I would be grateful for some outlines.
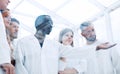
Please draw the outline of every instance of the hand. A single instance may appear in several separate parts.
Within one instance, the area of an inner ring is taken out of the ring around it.
[[[117,44],[115,43],[116,44],[111,44],[108,42],[104,43],[103,43],[97,46],[96,50],[104,49],[108,49],[115,46]]]
[[[59,71],[58,74],[64,74],[64,71]]]
[[[14,66],[13,65],[9,63],[4,63],[6,64],[2,64],[1,67],[5,72],[7,74],[15,74]]]
[[[60,57],[60,60],[64,62],[66,62],[66,58],[64,57]]]
[[[77,74],[78,73],[76,69],[72,68],[66,68],[63,73],[64,74]]]

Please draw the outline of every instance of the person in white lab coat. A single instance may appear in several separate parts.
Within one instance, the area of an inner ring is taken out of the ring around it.
[[[60,58],[61,56],[59,63],[59,74],[83,74],[86,70],[87,66],[86,61],[85,59],[80,59],[79,57],[76,59],[68,59],[67,56],[66,58],[62,52],[61,54]],[[73,50],[74,52],[74,49],[71,49],[74,47],[73,42],[73,38],[74,34],[72,30],[68,28],[63,29],[60,33],[59,38],[59,42],[67,47],[66,48],[66,49],[63,50]]]
[[[95,50],[95,52],[93,52],[93,56],[89,57],[88,60],[87,72],[84,74],[115,74],[114,69],[117,70],[118,70],[118,68],[117,69],[119,62],[118,64],[119,58],[118,59],[119,55],[118,52],[114,49],[116,46],[113,47],[107,50],[102,50],[96,51],[96,49],[90,49],[89,51]],[[86,47],[96,46],[101,43],[103,43],[96,39],[96,36],[94,27],[93,27],[91,22],[85,22],[81,24],[80,27],[82,36],[86,39],[86,43],[87,42],[85,46],[82,47],[84,47],[88,48]],[[110,44],[108,43],[107,43],[108,45]],[[120,73],[116,73],[119,74],[120,74]],[[120,70],[120,67],[119,69]]]
[[[83,47],[78,47],[80,46],[76,47],[73,47],[73,31],[70,29],[64,29],[64,30],[60,32],[59,41],[61,43],[64,45],[60,50],[60,55],[59,70],[59,74],[78,74],[76,73],[82,74],[86,72],[87,65],[86,62],[87,64],[86,59],[87,59],[91,57],[94,64],[93,67],[93,69],[95,65],[96,67],[96,64],[94,58],[95,57],[94,52],[96,52],[96,51],[104,49],[104,50],[109,48],[115,45],[113,44],[114,45],[109,45],[105,43],[98,44],[97,46]],[[91,49],[96,49],[94,50],[88,51]],[[94,68],[93,70],[95,70]]]
[[[0,74],[6,74],[4,73],[9,74],[14,74],[14,67],[11,63],[10,65],[11,58],[10,60],[10,50],[7,40],[6,36],[5,27],[1,13],[4,9],[5,10],[9,2],[10,4],[10,1],[8,0],[0,0]]]
[[[36,32],[34,35],[31,35],[26,37],[19,40],[17,44],[16,55],[15,54],[16,62],[15,68],[16,70],[16,74],[58,74],[58,65],[59,53],[60,43],[56,41],[48,39],[47,36],[51,32],[52,28],[53,22],[50,16],[48,15],[41,15],[39,16],[38,16],[35,22]]]
[[[11,61],[12,59],[12,49],[13,51],[11,44],[9,32],[10,25],[11,19],[10,10],[8,9],[6,9],[2,11],[3,20],[5,25],[6,33],[7,39],[10,49],[11,55],[10,53],[11,57]]]
[[[20,23],[19,22],[16,18],[11,18],[11,20],[10,25],[8,30],[9,32],[10,40],[12,49],[11,56],[12,60],[11,58],[11,62],[15,67],[15,61],[14,52],[15,54],[16,45],[17,41],[14,39],[17,39],[18,35],[19,27]]]

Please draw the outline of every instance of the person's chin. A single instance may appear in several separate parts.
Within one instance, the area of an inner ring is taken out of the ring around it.
[[[48,36],[50,33],[47,33]]]
[[[15,35],[12,37],[17,38],[17,36]]]
[[[50,33],[51,32],[47,32],[48,36]]]

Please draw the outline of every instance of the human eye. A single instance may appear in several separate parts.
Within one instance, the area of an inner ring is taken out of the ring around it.
[[[73,38],[73,35],[70,36]]]

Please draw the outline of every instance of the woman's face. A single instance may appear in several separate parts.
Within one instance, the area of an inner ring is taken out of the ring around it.
[[[73,41],[73,33],[72,32],[68,32],[64,34],[62,38],[62,44],[65,45],[72,45]]]
[[[9,28],[11,20],[11,18],[9,10],[5,10],[4,12],[3,10],[2,16],[3,14],[3,18],[5,25],[6,28]]]
[[[4,10],[4,9],[8,8],[7,7],[10,2],[10,0],[0,0],[0,9]]]
[[[10,22],[10,17],[8,15],[7,17],[3,17],[6,29],[7,28],[9,28],[10,24],[11,20]]]

